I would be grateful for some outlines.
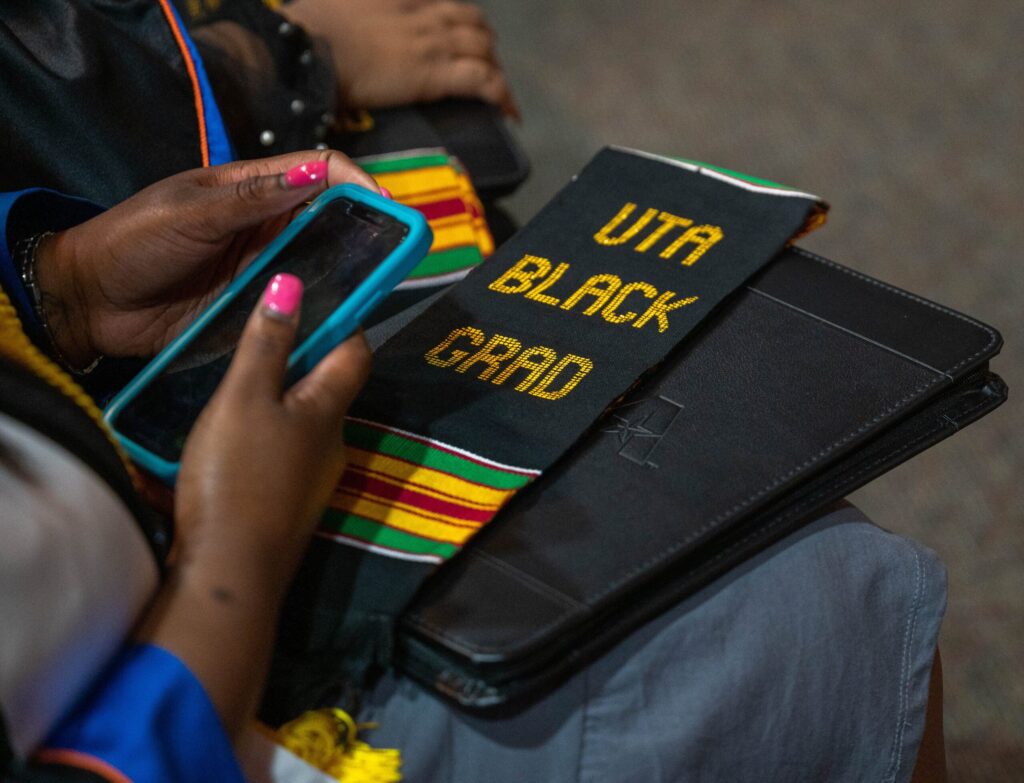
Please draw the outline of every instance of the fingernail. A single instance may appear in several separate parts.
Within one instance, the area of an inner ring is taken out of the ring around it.
[[[379,186],[381,195],[388,199],[393,199],[391,192],[386,188],[382,186]]]
[[[266,315],[283,320],[290,320],[297,312],[303,293],[303,282],[297,277],[290,274],[278,274],[271,279],[264,293],[263,302],[263,311]]]
[[[293,189],[305,187],[326,179],[328,167],[327,161],[317,160],[298,165],[286,172],[284,176],[286,185]]]

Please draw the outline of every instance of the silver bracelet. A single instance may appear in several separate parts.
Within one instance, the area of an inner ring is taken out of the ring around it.
[[[40,325],[42,333],[49,345],[51,354],[63,368],[75,375],[85,375],[91,373],[98,365],[103,357],[99,356],[85,368],[76,368],[69,362],[59,349],[49,324],[43,302],[42,290],[38,282],[36,271],[36,256],[38,248],[42,241],[48,237],[53,236],[54,232],[47,231],[20,241],[15,246],[14,261],[24,287],[29,294],[33,311]]]

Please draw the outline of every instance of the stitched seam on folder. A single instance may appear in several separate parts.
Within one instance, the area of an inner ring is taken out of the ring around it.
[[[637,574],[660,562],[665,560],[679,550],[716,527],[722,522],[748,506],[788,480],[817,463],[837,448],[847,443],[902,408],[939,382],[944,376],[939,377],[919,386],[912,392],[854,430],[848,433],[812,457],[783,474],[778,476],[758,491],[720,515],[662,553],[631,570],[609,587],[595,595],[586,597],[588,602],[598,600],[614,590]]]
[[[829,483],[768,524],[753,531],[708,560],[701,568],[705,569],[757,536],[770,532],[783,523],[803,513],[810,507],[818,503],[820,499],[830,494],[838,484],[851,482],[872,471],[880,465],[913,449],[923,441],[932,437],[944,428],[944,423],[938,423],[907,443],[878,457],[851,474],[843,476],[838,480]],[[963,415],[967,416],[987,405],[989,401],[985,400],[963,411]]]
[[[540,580],[489,554],[485,551],[469,550],[471,556],[485,562],[493,568],[513,577],[521,583],[537,592],[571,610],[587,609],[587,605],[576,600]]]
[[[965,315],[853,270],[798,247],[790,247],[794,252],[805,257],[860,280],[962,321],[984,332],[989,335],[989,342],[979,351],[948,369],[945,373],[950,374],[987,352],[995,345],[999,337],[997,333],[992,328]]]
[[[762,488],[675,544],[627,572],[600,592],[585,597],[581,605],[586,606],[617,590],[637,574],[668,559],[678,551],[796,475],[817,463],[832,452],[904,407],[953,373],[989,351],[998,342],[998,335],[993,329],[962,314],[842,266],[798,247],[791,247],[793,251],[805,257],[892,293],[967,323],[987,334],[989,339],[985,346],[951,367],[942,375],[920,385],[907,395],[789,471],[774,478]],[[447,641],[459,642],[423,620],[408,618],[416,625]],[[553,625],[560,622],[572,613],[573,609],[553,619],[550,623],[523,640],[528,643],[542,635]],[[854,479],[879,463],[900,453],[903,449],[893,453],[845,479]],[[508,573],[525,574],[513,566],[505,564]],[[554,588],[550,588],[568,601],[577,601]],[[924,438],[919,438],[906,446],[910,448]],[[968,411],[976,410],[986,403],[981,403]],[[486,651],[490,648],[474,647],[479,651]],[[779,523],[793,516],[780,518]],[[926,437],[941,428],[935,428]],[[797,509],[806,508],[806,503]]]
[[[839,447],[854,439],[873,426],[879,423],[940,382],[943,378],[939,377],[920,385],[915,390],[823,449],[817,454],[783,474],[776,477],[761,489],[734,506],[655,557],[632,569],[605,589],[584,599],[588,603],[598,600],[615,590],[638,573],[666,559],[683,547],[690,543],[794,476],[812,466]],[[884,289],[962,320],[989,334],[990,340],[984,347],[947,370],[947,375],[970,363],[993,347],[998,339],[995,331],[965,316],[858,273],[798,248],[793,250],[808,258],[873,284]]]
[[[768,524],[752,532],[725,548],[702,564],[691,573],[698,574],[707,570],[736,549],[745,545],[752,539],[769,533],[780,525],[801,514],[805,510],[832,492],[836,482],[832,482],[819,490]],[[919,443],[931,437],[942,429],[942,425],[938,424],[927,430],[918,437],[896,449],[881,456],[852,474],[843,477],[843,481],[853,481],[888,460],[898,456],[902,453],[913,448]],[[464,643],[456,637],[450,635],[441,628],[421,619],[406,618],[414,625],[455,646],[466,649]],[[568,614],[564,614],[539,629],[524,641],[529,642],[546,633],[549,628],[562,621]],[[471,648],[478,652],[491,652],[493,648],[477,647]],[[980,403],[964,413],[968,414],[982,407],[986,403]]]
[[[943,429],[945,425],[941,423],[932,427],[913,440],[897,448],[882,455],[853,473],[842,477],[840,481],[834,481],[823,487],[785,513],[766,525],[750,533],[724,549],[693,572],[705,571],[737,549],[743,546],[756,537],[771,533],[778,527],[808,510],[834,491],[835,486],[841,483],[854,482],[861,476],[872,471],[880,465],[913,449],[923,441],[927,440]],[[989,404],[987,399],[964,411],[962,415],[967,416]]]
[[[734,550],[747,544],[751,539],[772,531],[780,525],[800,515],[831,493],[838,484],[854,481],[864,474],[872,471],[880,465],[914,448],[923,441],[932,437],[945,427],[940,423],[925,431],[911,441],[878,457],[874,460],[856,471],[826,485],[768,524],[753,531],[724,549],[701,565],[694,573],[704,570],[725,557]],[[988,405],[986,400],[962,412],[966,416]]]
[[[819,490],[775,520],[745,536],[706,561],[695,573],[706,570],[735,550],[759,535],[766,535],[779,526],[799,515],[833,491],[838,482],[832,482]],[[918,444],[944,429],[944,423],[939,423],[924,432],[916,438],[894,450],[886,453],[851,474],[842,476],[841,482],[851,482],[875,469],[879,465],[915,448]],[[430,633],[439,639],[464,649],[468,649],[463,641],[428,622],[414,616],[406,618],[407,622]],[[637,573],[666,558],[660,557],[651,560],[630,572],[609,589],[587,599],[597,600],[617,588]],[[548,629],[565,619],[570,614],[566,612],[539,629],[522,641],[527,644],[546,633]],[[717,520],[665,553],[670,555],[703,533],[706,528],[717,524]],[[984,400],[962,412],[962,416],[967,416],[987,405],[989,400]],[[494,648],[473,646],[475,652],[491,652]]]
[[[872,339],[856,331],[829,320],[821,316],[751,286],[747,286],[747,291],[768,300],[846,335],[862,341],[881,349],[890,354],[937,374],[944,375],[951,381],[955,380],[945,372],[926,363],[912,356],[903,353],[885,344]]]
[[[918,397],[925,391],[938,383],[943,376],[939,377],[919,386],[912,392],[854,430],[848,433],[821,451],[785,473],[778,476],[752,495],[721,514],[667,550],[630,571],[609,587],[593,596],[588,596],[587,601],[597,600],[618,588],[622,584],[636,574],[665,559],[704,534],[780,485],[816,463],[840,446],[855,438],[896,411],[901,409],[909,402]]]

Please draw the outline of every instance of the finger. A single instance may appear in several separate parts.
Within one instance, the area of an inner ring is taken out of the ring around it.
[[[327,177],[322,186],[327,187],[349,183],[360,185],[376,192],[376,186],[372,178],[368,175],[347,156],[338,151],[329,149],[300,151],[262,159],[242,161],[199,170],[205,184],[216,186],[230,184],[248,178],[283,174],[296,167],[315,161],[325,161],[327,165]]]
[[[459,97],[476,97],[505,108],[514,105],[506,80],[501,70],[492,62],[478,58],[464,57],[456,59],[436,68],[432,75],[435,89],[444,95]]]
[[[303,288],[302,283],[295,275],[279,274],[270,281],[259,305],[249,318],[224,381],[224,386],[231,392],[246,396],[265,395],[280,399],[288,358],[292,349],[299,318],[299,310]]]
[[[479,27],[488,28],[484,13],[477,4],[466,2],[460,2],[456,0],[445,0],[437,4],[437,11],[449,24],[458,25],[471,25]]]
[[[227,166],[211,175],[211,182],[192,203],[212,240],[217,240],[291,211],[331,185],[353,182],[374,191],[380,191],[375,182],[341,153],[326,150],[304,154],[308,157],[301,161],[297,155],[281,156],[275,159],[277,164],[268,168],[264,161],[248,161]]]
[[[494,55],[493,46],[493,38],[487,31],[478,27],[460,25],[453,28],[448,32],[452,56],[456,58],[463,56],[473,57],[485,60],[493,60]]]
[[[312,411],[332,422],[341,422],[351,404],[363,386],[369,374],[371,362],[371,353],[362,332],[360,331],[339,345],[320,361],[314,369],[291,388],[286,395],[286,401]]]
[[[197,236],[214,243],[230,240],[239,232],[250,229],[292,212],[322,190],[327,176],[326,163],[319,161],[308,161],[281,173],[246,177],[214,186],[201,188],[192,193],[187,204]]]

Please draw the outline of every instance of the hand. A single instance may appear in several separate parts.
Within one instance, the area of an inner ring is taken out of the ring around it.
[[[196,545],[185,545],[193,556],[223,541],[236,556],[241,549],[268,556],[274,568],[289,574],[343,470],[342,427],[346,410],[365,380],[370,362],[369,350],[361,334],[346,341],[323,359],[313,371],[283,393],[283,379],[298,320],[298,301],[302,286],[293,275],[278,275],[272,280],[259,310],[250,318],[224,380],[199,417],[185,445],[176,488],[176,526],[186,542],[190,531],[202,530]]]
[[[279,8],[281,13],[302,26],[310,35],[326,40],[331,48],[341,99],[346,106],[370,109],[434,101],[447,97],[479,98],[500,106],[505,113],[518,119],[519,112],[495,53],[495,35],[477,5],[456,0],[296,0]]]
[[[50,330],[59,350],[72,366],[85,367],[97,356],[152,356],[172,340],[291,219],[299,208],[328,186],[351,182],[377,191],[374,181],[340,152],[307,151],[271,158],[187,171],[156,183],[102,214],[43,242],[38,250],[37,273]]]
[[[250,318],[228,372],[187,439],[175,492],[178,541],[172,572],[137,635],[138,640],[159,645],[177,655],[202,682],[228,730],[234,732],[251,718],[260,692],[273,641],[280,602],[344,465],[342,427],[345,413],[367,377],[371,355],[361,334],[354,336],[326,356],[312,372],[285,392],[283,387],[286,365],[296,332],[301,285],[293,276],[281,275],[272,281],[261,307]]]

